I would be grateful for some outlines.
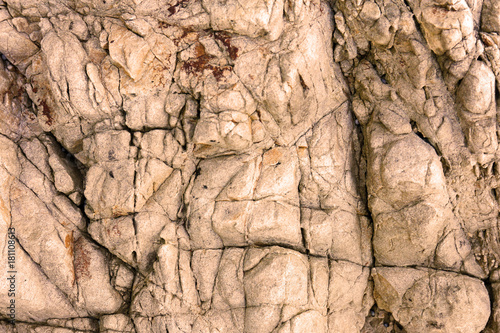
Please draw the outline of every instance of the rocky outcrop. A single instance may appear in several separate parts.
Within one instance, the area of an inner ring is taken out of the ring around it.
[[[0,203],[1,257],[6,266],[0,273],[0,332],[225,332],[229,333],[376,332],[497,332],[500,326],[500,239],[498,231],[499,197],[497,94],[500,87],[500,8],[495,0],[360,0],[264,0],[71,1],[0,0]]]

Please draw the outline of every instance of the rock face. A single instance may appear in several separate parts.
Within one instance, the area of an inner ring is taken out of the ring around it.
[[[0,256],[4,265],[0,273],[0,332],[268,333],[384,333],[472,333],[500,331],[500,172],[498,94],[500,87],[500,6],[497,0],[121,0],[50,0],[0,0]]]

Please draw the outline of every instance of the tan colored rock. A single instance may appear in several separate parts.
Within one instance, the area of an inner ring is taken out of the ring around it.
[[[256,332],[269,333],[498,332],[500,241],[498,229],[500,170],[498,165],[497,92],[500,85],[500,41],[495,0],[334,0],[213,1],[199,0],[76,0],[69,5],[63,1],[0,0],[0,219],[2,262],[9,262],[8,246],[16,246],[16,325],[9,324],[9,293],[0,292],[0,332],[39,332],[229,333]],[[3,291],[11,287],[6,269],[0,275]],[[9,238],[9,228],[15,228],[15,239]]]
[[[490,68],[482,62],[474,61],[459,87],[457,91],[458,99],[463,107],[460,114],[460,117],[464,127],[467,128],[466,135],[470,149],[474,153],[478,154],[478,161],[482,164],[486,164],[492,160],[492,154],[497,150],[498,142],[495,123],[496,119],[496,103],[494,98],[495,84],[494,74]]]
[[[480,280],[450,272],[404,268],[393,268],[388,267],[375,269],[372,274],[375,284],[374,296],[379,306],[393,313],[396,318],[408,332],[437,331],[462,332],[479,332],[486,326],[490,312],[490,304],[488,300],[487,291],[484,285]]]
[[[495,1],[489,0],[485,0],[483,3],[483,14],[481,20],[481,27],[483,31],[490,32],[500,32],[500,21],[498,15],[500,12],[500,6]]]

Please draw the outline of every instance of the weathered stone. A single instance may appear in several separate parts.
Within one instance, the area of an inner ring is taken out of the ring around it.
[[[495,0],[298,0],[248,1],[220,0],[116,1],[76,0],[69,5],[64,1],[0,0],[0,209],[1,259],[8,265],[15,247],[15,272],[4,269],[0,274],[0,332],[30,332],[239,333],[366,332],[497,332],[499,327],[500,237],[498,231],[500,173],[498,147],[497,94],[500,83],[499,7]],[[16,303],[16,325],[9,324],[11,299]],[[16,275],[15,296],[9,293],[11,273]]]
[[[392,312],[395,317],[405,328],[407,332],[439,331],[462,332],[479,332],[486,326],[490,312],[490,304],[488,300],[487,291],[484,285],[480,280],[450,272],[413,269],[408,269],[384,267],[375,269],[372,274],[374,279],[375,285],[374,295],[377,302],[382,308]]]

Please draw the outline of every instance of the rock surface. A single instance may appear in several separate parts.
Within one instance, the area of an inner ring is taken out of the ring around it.
[[[420,333],[491,333],[500,331],[500,168],[498,106],[500,83],[500,6],[496,0],[166,0],[86,0],[62,1],[0,0],[0,249],[4,269],[0,270],[0,332],[268,333],[372,333],[395,332]]]

